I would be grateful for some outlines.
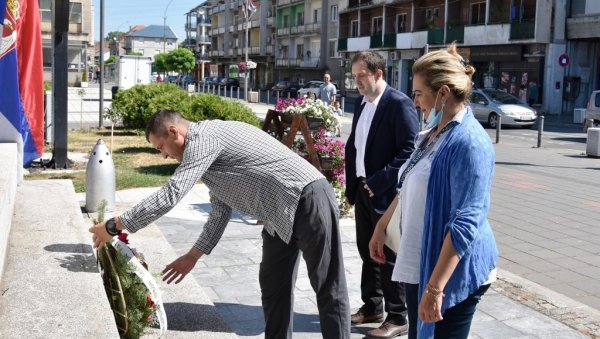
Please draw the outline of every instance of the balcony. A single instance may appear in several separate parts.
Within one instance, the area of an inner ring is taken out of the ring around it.
[[[252,55],[260,55],[260,47],[256,46],[252,47],[252,45],[249,50],[249,54]]]
[[[358,8],[370,5],[374,2],[371,0],[349,0],[348,7],[350,9]]]
[[[299,26],[294,26],[290,28],[290,34],[304,34],[305,32],[305,26],[301,25]]]
[[[465,27],[463,26],[455,26],[453,27],[448,27],[446,34],[446,43],[450,43],[454,41],[458,42],[459,43],[463,43],[464,41],[464,37]]]
[[[273,55],[273,47],[272,45],[268,45],[267,47],[266,45],[266,54],[269,55]]]
[[[377,33],[377,34],[370,36],[370,48],[381,48],[383,45],[382,35],[381,33]]]
[[[211,26],[211,20],[208,18],[203,19],[201,18],[197,18],[196,23],[197,25],[206,26]]]
[[[195,23],[186,23],[185,26],[186,31],[195,31],[197,28],[197,24]]]
[[[295,59],[276,59],[276,67],[299,67],[301,63],[301,59],[297,59],[299,58]]]
[[[209,53],[197,53],[196,56],[196,61],[202,61],[206,62],[210,60],[209,55]]]
[[[316,22],[314,23],[308,24],[304,26],[305,35],[306,34],[320,34],[321,23],[320,22]]]
[[[274,17],[268,17],[267,20],[267,26],[274,26]]]
[[[205,44],[211,44],[211,38],[209,36],[205,35],[198,35],[196,39],[198,44],[200,45]]]
[[[318,68],[319,66],[319,60],[321,58],[305,58],[301,60],[299,66],[302,68]]]
[[[524,20],[520,22],[514,21],[511,23],[510,34],[510,40],[531,39],[535,39],[535,20],[534,19],[530,20]]]
[[[348,48],[348,39],[346,38],[338,38],[338,51],[346,51]]]
[[[233,33],[235,31],[235,27],[234,25],[230,25],[229,28],[229,33]]]
[[[383,46],[383,47],[388,48],[396,48],[397,33],[388,33],[384,35]]]
[[[224,56],[224,51],[223,50],[219,50],[218,52],[218,56]]]
[[[277,0],[277,6],[284,6],[296,3],[303,2],[305,1],[303,0]]]
[[[277,35],[289,35],[290,33],[290,28],[288,27],[284,27],[286,28],[278,28],[277,31]]]
[[[444,44],[444,29],[442,28],[434,28],[428,30],[427,41],[428,44],[435,45],[439,45]]]
[[[218,34],[224,34],[225,32],[225,27],[219,27],[218,30]]]

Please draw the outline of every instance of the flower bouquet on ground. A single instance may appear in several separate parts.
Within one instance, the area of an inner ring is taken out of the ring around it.
[[[142,254],[129,247],[128,234],[122,232],[117,238],[113,238],[112,243],[108,243],[102,248],[98,250],[98,260],[102,277],[109,302],[111,306],[121,338],[140,338],[147,326],[155,324],[160,325],[161,335],[165,333],[167,328],[166,314],[161,299],[160,292],[154,279],[148,271],[148,267]],[[103,220],[102,209],[99,215],[99,220]]]
[[[291,116],[301,114],[308,118],[315,118],[320,120],[317,123],[317,128],[321,127],[329,131],[334,131],[334,130],[338,123],[337,117],[336,117],[332,107],[328,106],[322,101],[318,99],[317,100],[301,98],[295,99],[292,98],[288,99],[280,99],[274,109],[282,115],[282,120],[285,115]],[[308,125],[312,125],[310,121]]]
[[[345,143],[335,138],[327,136],[325,129],[321,129],[317,135],[313,138],[313,143],[321,164],[323,174],[332,185],[334,189],[338,203],[341,216],[347,215],[351,207],[346,204],[345,193]],[[308,157],[305,139],[298,138],[293,143],[292,150],[306,159]]]

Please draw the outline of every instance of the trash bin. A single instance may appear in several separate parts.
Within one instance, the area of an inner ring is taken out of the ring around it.
[[[117,86],[113,86],[111,87],[112,97],[114,98],[118,91],[119,91],[119,87]]]
[[[587,156],[592,157],[600,157],[600,128],[588,128],[587,132],[586,151]]]
[[[584,121],[586,108],[574,108],[573,122],[576,123],[583,123]]]

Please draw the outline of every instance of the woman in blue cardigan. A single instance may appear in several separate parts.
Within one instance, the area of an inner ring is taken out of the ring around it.
[[[388,223],[397,205],[401,212],[401,223],[389,227],[400,227],[402,235],[392,279],[405,283],[409,323],[409,338],[467,338],[477,303],[496,278],[497,246],[487,218],[495,159],[494,150],[489,137],[475,118],[468,104],[472,86],[473,67],[465,63],[452,44],[448,49],[428,53],[416,61],[413,67],[414,104],[424,112],[428,112],[427,127],[417,138],[418,147],[399,171],[398,196],[378,223],[370,244],[371,257],[378,262],[384,261],[383,249]]]

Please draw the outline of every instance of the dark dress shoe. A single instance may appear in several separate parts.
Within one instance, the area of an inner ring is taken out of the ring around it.
[[[374,329],[367,332],[367,336],[370,338],[394,338],[402,335],[408,333],[408,323],[402,325],[398,325],[394,323],[389,321],[385,321],[379,328]]]
[[[382,313],[378,313],[368,314],[361,309],[359,309],[356,313],[351,315],[351,323],[354,324],[359,324],[377,322],[383,320],[384,314]]]

